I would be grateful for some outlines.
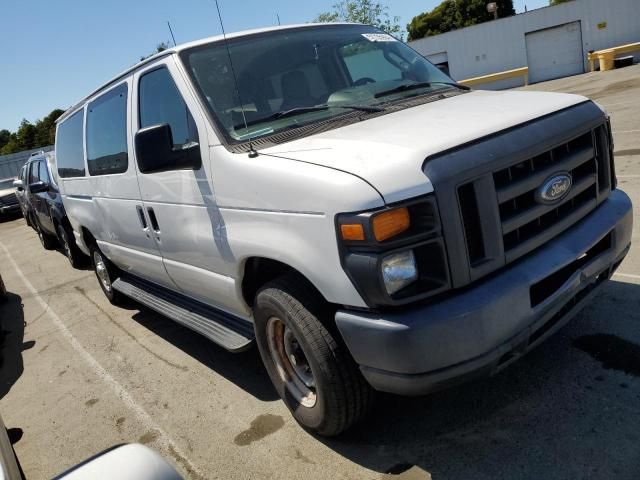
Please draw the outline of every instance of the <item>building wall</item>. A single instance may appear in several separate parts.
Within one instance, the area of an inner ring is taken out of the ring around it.
[[[0,179],[15,177],[17,176],[21,168],[30,156],[32,153],[44,150],[46,152],[51,151],[55,148],[53,145],[46,147],[5,155],[0,156]]]
[[[575,0],[556,6],[542,8],[525,13],[410,42],[410,46],[428,58],[442,58],[442,54],[446,52],[451,76],[458,80],[527,66],[527,54],[525,40],[526,33],[537,31],[577,21],[581,22],[584,71],[588,71],[587,53],[591,50],[597,50],[640,41],[640,0]],[[521,79],[512,79],[487,85],[491,88],[505,88],[522,84]],[[597,29],[600,22],[606,22],[606,29]],[[635,52],[636,61],[640,60],[640,52]]]

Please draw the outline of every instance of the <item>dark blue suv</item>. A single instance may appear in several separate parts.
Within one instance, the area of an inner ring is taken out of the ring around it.
[[[37,233],[44,248],[51,251],[59,244],[73,267],[79,267],[85,259],[84,255],[77,247],[71,226],[67,217],[57,183],[56,169],[51,167],[55,162],[55,155],[52,151],[31,157],[28,161],[26,167],[26,176],[27,182],[25,190],[28,208],[28,220]]]

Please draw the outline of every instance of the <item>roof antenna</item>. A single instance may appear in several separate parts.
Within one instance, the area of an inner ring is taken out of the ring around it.
[[[174,44],[174,48],[176,45],[176,43],[174,35],[169,21],[167,21],[167,23],[171,36],[172,39]]]
[[[281,23],[280,18],[278,13],[276,13],[277,18],[278,22],[278,25],[281,26]]]
[[[227,39],[219,6],[218,0],[215,0],[215,2],[222,31],[223,37],[229,60],[235,88],[240,104],[241,111],[245,128],[248,130],[248,126],[244,109],[244,104],[241,97],[239,89],[236,75],[229,46]],[[249,136],[249,150],[248,154],[249,158],[254,158],[258,156],[258,152],[254,149],[251,136]]]

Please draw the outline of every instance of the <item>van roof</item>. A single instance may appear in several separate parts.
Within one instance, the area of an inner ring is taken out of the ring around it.
[[[179,53],[184,50],[206,44],[225,40],[222,34],[213,36],[175,46],[153,55],[141,61],[129,68],[102,85],[64,112],[56,121],[56,123],[62,122],[88,100],[102,90],[138,69],[160,58]],[[270,27],[240,31],[227,34],[225,38],[230,39],[281,30],[299,29],[322,26],[349,25],[357,25],[353,23],[308,23],[304,24],[298,24]]]

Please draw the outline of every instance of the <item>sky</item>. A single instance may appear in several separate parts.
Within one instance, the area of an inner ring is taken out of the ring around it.
[[[140,57],[154,51],[158,43],[171,40],[166,21],[171,21],[177,44],[222,33],[213,0],[4,0],[0,17],[0,42],[3,61],[0,70],[0,129],[16,130],[24,117],[32,122],[43,117],[55,108],[68,108],[99,86],[138,61]],[[219,0],[227,33],[246,29],[275,25],[279,14],[282,25],[309,22],[319,13],[330,10],[336,0],[262,0]],[[433,9],[442,0],[383,0],[392,16],[398,16],[403,27],[417,14]],[[513,0],[517,12],[523,12],[526,4],[529,10],[548,5],[548,0]]]

